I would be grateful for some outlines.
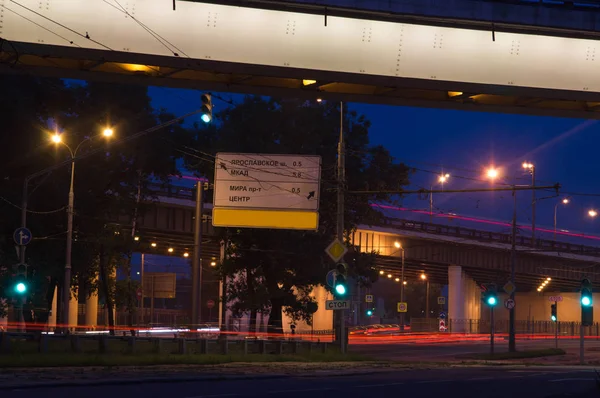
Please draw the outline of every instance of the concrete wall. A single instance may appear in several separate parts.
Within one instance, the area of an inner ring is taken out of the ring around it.
[[[320,4],[333,6],[407,14],[446,17],[451,18],[513,23],[518,24],[568,28],[579,30],[598,30],[600,26],[600,14],[596,13],[597,9],[585,10],[577,10],[560,7],[554,7],[526,4],[520,5],[481,0],[295,0],[292,2],[303,3]]]

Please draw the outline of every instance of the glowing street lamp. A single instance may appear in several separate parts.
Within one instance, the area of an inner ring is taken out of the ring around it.
[[[487,170],[486,174],[488,178],[493,180],[497,178],[499,175],[499,170],[494,167],[492,167]]]
[[[596,210],[592,209],[591,208],[588,212],[588,215],[593,218],[595,218],[598,214]]]

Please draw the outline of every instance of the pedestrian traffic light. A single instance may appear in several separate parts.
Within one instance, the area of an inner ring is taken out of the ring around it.
[[[338,263],[336,266],[335,285],[334,283],[335,289],[335,293],[338,297],[342,297],[346,295],[347,291],[347,265],[343,263]]]
[[[592,285],[588,278],[584,278],[581,283],[581,307],[582,311],[581,320],[583,326],[589,326],[593,325],[593,290]]]
[[[552,304],[551,307],[551,321],[556,322],[557,322],[557,304]]]
[[[207,94],[203,94],[201,97],[201,112],[200,117],[203,122],[207,124],[211,122],[213,118],[212,107],[212,102],[211,95]]]

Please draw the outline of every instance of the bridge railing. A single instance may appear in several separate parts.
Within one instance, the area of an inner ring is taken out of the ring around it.
[[[405,230],[409,230],[439,235],[451,236],[465,239],[469,239],[487,242],[494,242],[506,244],[511,244],[511,234],[487,231],[455,226],[442,225],[388,217],[385,220],[385,226],[390,226],[394,228]],[[536,239],[534,244],[530,238],[522,236],[516,236],[516,245],[530,247],[539,251],[549,251],[566,252],[579,254],[600,255],[600,248],[596,247],[557,241],[541,239]]]
[[[409,230],[439,235],[451,236],[466,239],[476,240],[486,242],[495,242],[505,244],[511,244],[511,234],[488,231],[456,226],[453,226],[401,219],[390,217],[386,217],[383,226],[387,226],[403,230]],[[537,239],[533,243],[530,237],[520,236],[516,236],[516,244],[519,246],[524,246],[541,251],[551,251],[580,254],[596,255],[600,255],[600,247],[589,246],[558,241],[542,239]],[[187,187],[172,185],[153,183],[148,186],[154,191],[156,196],[163,196],[194,201],[196,194],[196,189],[192,187]]]

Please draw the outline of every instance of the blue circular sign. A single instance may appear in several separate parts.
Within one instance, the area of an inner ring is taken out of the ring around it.
[[[13,235],[13,238],[16,244],[20,246],[24,246],[31,242],[32,236],[31,232],[26,228],[25,227],[21,227],[16,229]]]

